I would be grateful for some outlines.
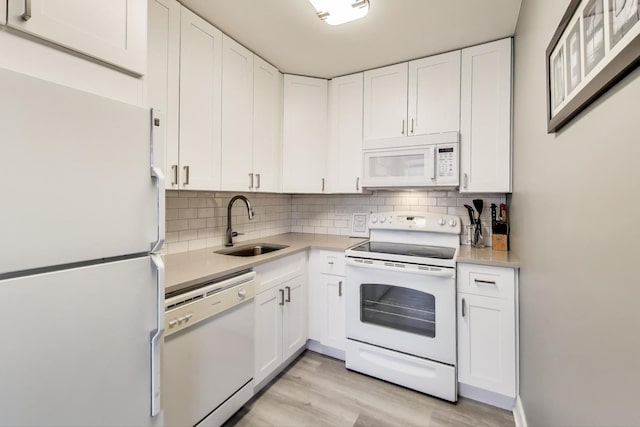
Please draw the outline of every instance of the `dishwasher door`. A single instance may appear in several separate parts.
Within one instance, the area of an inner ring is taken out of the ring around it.
[[[227,289],[221,293],[242,294],[244,301],[213,316],[203,319],[165,337],[163,373],[164,386],[163,397],[165,416],[165,426],[194,426],[206,418],[218,408],[246,385],[252,382],[254,358],[254,321],[253,288],[247,289],[246,284]],[[185,319],[191,306],[194,310],[193,320],[197,317],[198,306],[224,305],[224,296],[222,303],[211,297],[207,297],[193,304],[186,305],[180,310],[186,313],[179,316]],[[172,318],[171,311],[166,313],[168,321]],[[246,400],[239,403],[238,409]]]

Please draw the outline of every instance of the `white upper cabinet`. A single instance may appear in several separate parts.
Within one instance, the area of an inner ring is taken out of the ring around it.
[[[327,80],[323,79],[289,75],[284,75],[283,165],[283,191],[287,193],[321,193],[325,191],[325,166],[327,131]]]
[[[221,135],[221,84],[222,62],[222,33],[210,24],[185,8],[181,10],[180,88],[180,188],[199,190],[220,190]]]
[[[327,191],[334,193],[361,193],[362,189],[360,181],[362,174],[363,104],[363,72],[351,75],[336,78],[329,81],[329,130],[327,164]]]
[[[462,50],[461,97],[461,161],[460,192],[495,192],[504,193],[511,192],[511,154],[512,62],[512,47],[510,38]]]
[[[407,77],[408,63],[403,63],[371,70],[364,71],[364,140],[389,138],[401,136],[405,136],[407,132]]]
[[[282,105],[283,75],[275,68],[255,55],[254,59],[253,86],[253,170],[255,182],[254,189],[258,191],[273,192],[281,192],[281,180],[282,174],[281,167],[282,145]]]
[[[7,6],[5,1],[0,1],[0,25],[5,25],[6,23],[6,6]]]
[[[8,0],[7,24],[11,27],[123,69],[138,75],[144,75],[146,70],[147,0],[61,0]]]
[[[254,54],[227,36],[223,34],[222,81],[222,151],[221,174],[221,189],[225,191],[243,191],[252,190],[254,186],[252,164],[253,128],[252,124],[253,110],[253,84]]]
[[[448,133],[456,133],[444,138],[448,141],[456,139],[459,130],[460,86],[460,50],[364,72],[364,141],[420,135],[436,135]],[[381,148],[372,143],[368,143],[367,148]],[[395,140],[394,145],[402,146],[402,142]],[[442,140],[442,136],[438,136],[434,142]]]
[[[409,62],[408,78],[408,114],[407,123],[409,136],[417,135],[436,134],[450,132],[458,132],[460,128],[460,62],[461,54],[459,50]]]
[[[161,127],[165,133],[164,137],[165,145],[162,153],[164,158],[164,171],[167,178],[166,183],[166,189],[178,189],[179,117],[179,82],[180,60],[180,4],[175,0],[148,0],[147,73],[145,77],[145,105],[150,108],[158,109],[164,113],[166,123]]]

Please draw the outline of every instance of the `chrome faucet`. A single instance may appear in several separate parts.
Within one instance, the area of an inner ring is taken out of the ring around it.
[[[245,196],[241,195],[235,195],[229,202],[227,208],[228,223],[226,233],[226,241],[225,246],[229,247],[233,246],[232,238],[244,234],[232,231],[231,222],[231,211],[233,203],[238,199],[242,200],[246,204],[248,212],[248,219],[252,220],[254,216],[254,213],[250,202]]]

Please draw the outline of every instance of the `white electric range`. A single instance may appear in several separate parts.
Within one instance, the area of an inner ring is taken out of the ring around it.
[[[428,213],[391,212],[372,214],[369,221],[370,240],[346,251],[347,266],[346,277],[347,334],[346,367],[391,382],[451,401],[457,401],[456,354],[456,303],[455,264],[460,242],[461,222],[458,216]]]

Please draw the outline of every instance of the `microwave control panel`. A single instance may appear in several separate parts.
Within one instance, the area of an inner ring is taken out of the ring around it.
[[[445,184],[458,185],[459,181],[459,173],[458,164],[459,150],[457,144],[452,144],[448,145],[437,145],[436,150],[436,171],[438,184]]]

